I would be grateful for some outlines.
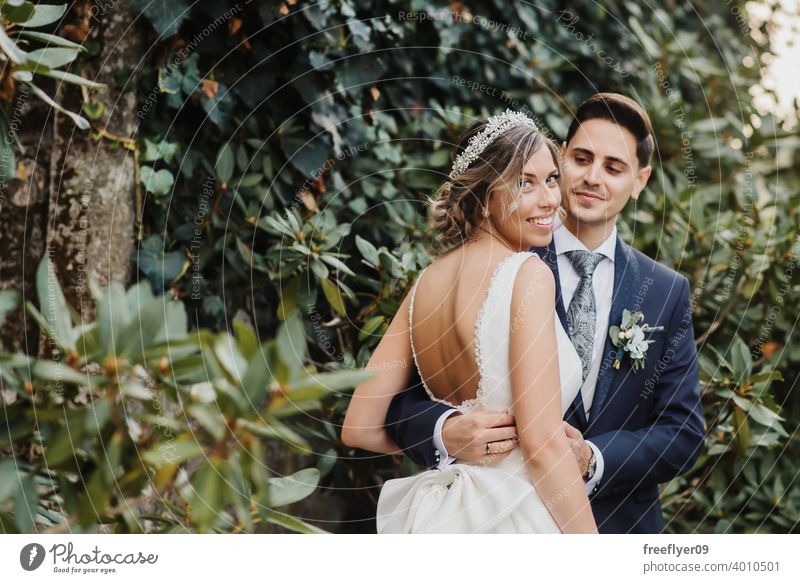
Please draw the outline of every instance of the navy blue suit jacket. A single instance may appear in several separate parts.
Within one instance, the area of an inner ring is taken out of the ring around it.
[[[645,336],[654,341],[649,348],[644,369],[633,372],[628,354],[620,354],[621,366],[615,369],[617,350],[607,338],[588,422],[579,393],[564,417],[602,451],[605,466],[602,478],[589,498],[600,533],[658,533],[664,528],[657,486],[691,468],[702,451],[705,430],[700,400],[698,366],[693,330],[689,283],[686,278],[633,249],[617,238],[614,285],[609,325],[620,325],[623,310],[644,312],[644,322],[653,327],[663,326],[663,331],[650,332]],[[385,427],[407,455],[418,464],[433,468],[439,461],[432,440],[435,422],[450,407],[429,400],[416,376],[410,387],[394,397],[388,413]],[[558,315],[566,329],[566,312],[562,300],[555,249],[551,247],[535,250],[555,273]]]

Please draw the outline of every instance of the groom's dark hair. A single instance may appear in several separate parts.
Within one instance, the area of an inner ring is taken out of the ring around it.
[[[594,119],[601,119],[606,120],[625,128],[631,132],[637,141],[636,153],[640,168],[648,166],[654,150],[654,141],[651,121],[645,110],[635,101],[627,96],[616,93],[598,93],[593,95],[580,104],[574,115],[566,137],[567,144],[572,139],[582,123]]]

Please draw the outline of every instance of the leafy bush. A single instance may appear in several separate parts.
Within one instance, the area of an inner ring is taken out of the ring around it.
[[[317,528],[276,509],[311,495],[326,467],[321,463],[286,476],[272,475],[264,446],[272,440],[301,452],[310,453],[310,445],[291,426],[299,413],[317,410],[328,394],[349,388],[366,376],[361,372],[317,373],[297,359],[291,344],[302,343],[296,312],[288,311],[276,339],[259,343],[253,328],[241,321],[233,322],[234,335],[203,330],[187,332],[187,313],[182,303],[153,295],[148,283],[138,284],[126,291],[117,285],[92,291],[97,301],[97,319],[83,324],[66,304],[50,262],[44,261],[36,273],[41,312],[29,304],[28,308],[48,336],[52,359],[32,358],[19,354],[0,354],[4,424],[0,446],[14,455],[0,460],[0,521],[5,532],[111,530],[115,532],[256,531],[261,521],[299,532],[320,532]]]
[[[35,96],[71,118],[78,127],[84,130],[89,128],[89,121],[77,113],[66,110],[49,96],[35,81],[36,75],[92,89],[103,89],[105,85],[91,81],[81,76],[62,70],[86,50],[83,46],[60,36],[35,30],[54,24],[63,17],[68,5],[38,5],[26,0],[6,0],[0,7],[0,60],[2,64],[0,71],[0,101],[12,102],[19,84],[25,93],[32,92]],[[5,188],[7,184],[17,173],[13,146],[18,139],[13,117],[5,106],[0,108],[0,133],[5,137],[0,142],[0,187]]]

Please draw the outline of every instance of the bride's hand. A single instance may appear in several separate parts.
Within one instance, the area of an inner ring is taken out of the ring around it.
[[[509,452],[519,445],[514,418],[511,414],[504,412],[492,412],[475,411],[467,413],[451,415],[444,423],[442,431],[442,439],[448,454],[462,461],[486,463],[493,463],[507,456]],[[489,452],[487,456],[487,443]]]

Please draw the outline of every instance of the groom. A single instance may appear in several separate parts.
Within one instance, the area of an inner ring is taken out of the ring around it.
[[[648,181],[654,144],[650,119],[638,103],[623,95],[599,92],[579,105],[562,148],[563,203],[567,212],[549,247],[535,250],[555,273],[557,312],[582,361],[584,381],[581,390],[565,415],[565,429],[582,472],[600,533],[658,533],[664,528],[657,484],[671,480],[691,467],[703,449],[704,431],[688,279],[626,245],[617,235],[616,219],[631,197],[636,200]],[[464,414],[428,399],[418,380],[394,399],[386,419],[386,429],[411,459],[424,466],[442,468],[456,459],[472,462],[497,460],[516,446],[512,416],[502,412],[471,412]],[[642,367],[640,333],[612,342],[608,329],[622,326],[624,311],[643,313],[643,320],[636,322],[649,342]]]

